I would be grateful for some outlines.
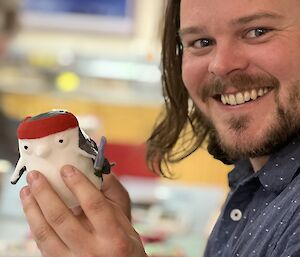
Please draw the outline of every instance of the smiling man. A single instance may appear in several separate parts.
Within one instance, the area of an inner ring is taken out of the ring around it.
[[[204,257],[292,257],[300,256],[300,115],[300,0],[169,0],[166,12],[162,54],[163,89],[165,101],[165,111],[148,141],[148,161],[153,170],[166,176],[170,174],[165,163],[180,161],[200,147],[208,138],[208,149],[211,154],[225,163],[235,163],[235,168],[229,175],[230,192],[208,242]],[[24,210],[33,235],[44,257],[80,257],[84,256],[105,257],[146,257],[141,239],[130,223],[130,201],[127,192],[113,175],[106,176],[101,192],[76,169],[68,165],[62,169],[61,174],[65,183],[79,201],[83,211],[75,214],[67,208],[40,172],[31,170],[27,177],[28,185],[23,188],[20,193]]]
[[[228,177],[231,190],[208,242],[205,257],[252,256],[270,257],[285,256],[300,256],[300,164],[300,0],[170,0],[167,8],[162,57],[164,94],[166,111],[150,138],[148,157],[153,169],[166,175],[169,171],[163,164],[178,161],[187,156],[202,145],[208,138],[208,150],[216,158],[226,163],[234,163],[235,167]]]

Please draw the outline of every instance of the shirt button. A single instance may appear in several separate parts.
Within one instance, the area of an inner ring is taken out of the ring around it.
[[[238,209],[233,209],[230,214],[231,219],[234,221],[239,221],[242,217],[242,212]]]

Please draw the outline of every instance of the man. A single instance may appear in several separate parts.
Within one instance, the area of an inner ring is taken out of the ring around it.
[[[300,143],[299,138],[300,61],[300,2],[296,0],[170,0],[167,9],[162,53],[163,84],[166,111],[149,140],[148,159],[153,170],[169,176],[165,164],[171,161],[178,161],[194,151],[208,138],[208,148],[213,155],[226,163],[235,163],[235,169],[228,175],[231,189],[220,216],[207,244],[205,257],[218,256],[254,256],[267,257],[300,256],[300,207],[299,203],[300,185],[299,167]],[[128,210],[128,199],[124,190],[112,176],[106,182],[103,192],[99,192],[78,172],[67,165],[62,173],[66,183],[79,199],[85,215],[75,217],[57,198],[41,174],[37,172],[31,172],[28,177],[29,186],[20,191],[25,212],[34,236],[44,256],[102,256],[135,257],[146,256],[139,238],[132,228],[122,210],[130,217]]]
[[[153,167],[165,171],[162,164],[180,159],[199,147],[208,134],[209,140],[208,148],[213,155],[227,163],[233,162],[237,165],[229,175],[231,191],[216,225],[208,242],[205,256],[300,256],[300,210],[298,202],[300,183],[300,141],[299,137],[300,127],[300,48],[300,2],[296,0],[231,0],[227,1],[215,0],[180,0],[171,2],[166,17],[167,26],[165,32],[163,55],[164,88],[167,114],[152,135],[149,148],[149,159],[156,163]],[[178,139],[192,138],[183,131],[190,125],[194,137],[189,149],[181,152],[172,150]]]

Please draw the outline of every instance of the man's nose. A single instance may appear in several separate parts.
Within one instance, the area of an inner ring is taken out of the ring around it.
[[[223,43],[219,43],[221,44],[217,44],[212,55],[211,60],[209,64],[209,72],[218,77],[225,77],[233,72],[238,71],[242,71],[246,70],[249,65],[249,61],[247,57],[247,54],[243,48],[237,44]]]

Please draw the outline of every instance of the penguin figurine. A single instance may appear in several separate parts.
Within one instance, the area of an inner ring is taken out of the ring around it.
[[[70,209],[79,205],[78,201],[64,183],[59,172],[63,166],[69,164],[74,166],[79,170],[86,175],[89,180],[100,190],[103,179],[103,174],[109,174],[113,165],[104,156],[104,150],[106,142],[105,137],[102,137],[99,145],[99,151],[96,143],[80,128],[77,118],[70,112],[63,110],[56,110],[37,115],[33,117],[26,117],[20,124],[17,130],[20,157],[18,161],[14,172],[11,178],[11,183],[16,184],[24,172],[28,172],[34,170],[38,170],[45,176],[61,198]]]

